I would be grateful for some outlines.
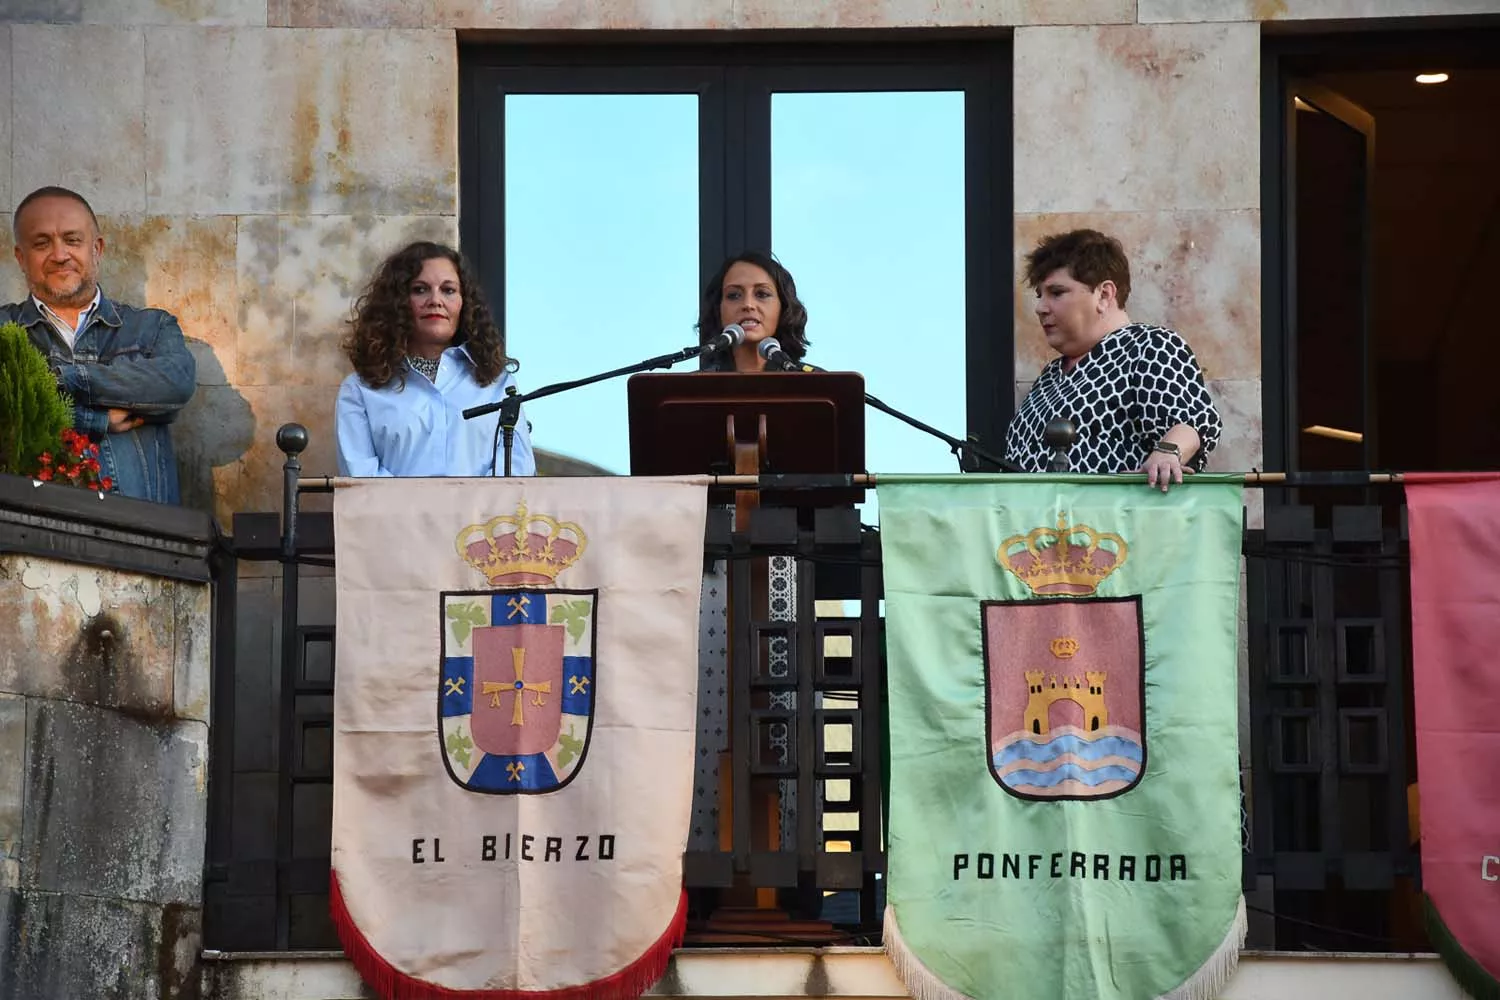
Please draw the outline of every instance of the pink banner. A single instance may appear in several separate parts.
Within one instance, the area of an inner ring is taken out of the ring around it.
[[[1476,996],[1500,995],[1500,835],[1500,786],[1492,771],[1500,756],[1500,507],[1500,475],[1410,475],[1405,476],[1410,530],[1413,663],[1420,805],[1422,884],[1435,910],[1434,941],[1459,980]]]

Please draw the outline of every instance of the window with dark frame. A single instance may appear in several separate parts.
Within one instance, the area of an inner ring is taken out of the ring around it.
[[[778,250],[773,230],[773,104],[777,96],[945,92],[961,97],[962,217],[962,305],[959,323],[942,326],[963,366],[946,395],[963,394],[962,425],[940,428],[957,436],[974,435],[982,447],[998,453],[1014,406],[1010,42],[999,40],[851,45],[559,46],[464,45],[460,48],[460,231],[463,250],[475,266],[495,313],[503,317],[515,290],[507,287],[508,254],[521,252],[507,242],[507,98],[523,100],[539,95],[695,95],[697,99],[697,285],[689,294],[675,277],[672,303],[648,303],[649,309],[672,308],[657,339],[635,351],[642,358],[692,342],[694,334],[679,321],[725,257],[746,249]],[[881,330],[877,350],[920,355],[930,329]],[[609,366],[580,353],[567,377],[580,377]],[[523,390],[535,388],[540,373],[522,371]],[[920,400],[885,397],[900,409],[904,401],[922,416]],[[789,261],[804,296],[816,293]],[[531,418],[544,428],[546,415],[539,404]],[[947,447],[933,440],[930,448],[946,461]],[[835,364],[858,369],[846,352]],[[589,322],[586,308],[579,307],[577,323]]]

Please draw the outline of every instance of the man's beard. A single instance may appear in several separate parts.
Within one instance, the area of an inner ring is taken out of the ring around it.
[[[68,286],[72,286],[74,279],[78,283],[71,291],[65,292],[57,285],[50,282],[46,283],[47,290],[56,305],[71,308],[86,306],[91,302],[97,289],[97,283],[83,274],[76,275],[59,275],[70,279]]]

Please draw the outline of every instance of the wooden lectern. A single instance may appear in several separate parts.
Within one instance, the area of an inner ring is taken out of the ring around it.
[[[741,475],[831,475],[864,473],[864,382],[858,373],[707,373],[648,374],[631,377],[628,387],[632,475],[736,474]],[[828,925],[790,924],[776,909],[776,890],[737,884],[729,899],[743,910],[716,913],[705,941],[753,942],[757,930],[801,936],[811,942],[830,935]],[[748,532],[751,511],[761,504],[795,507],[842,506],[862,501],[865,490],[851,486],[848,490],[822,489],[797,492],[726,488],[710,490],[709,504],[734,504],[734,531]],[[751,797],[752,850],[777,850],[780,839],[777,793],[764,791]],[[721,758],[718,794],[720,852],[733,852],[733,765],[728,752]],[[763,621],[769,614],[769,586],[766,559],[751,565],[750,579],[752,616]],[[734,728],[747,710],[766,707],[753,701],[749,707],[730,705],[730,747],[734,747]],[[754,663],[737,663],[730,653],[730,677],[755,670]],[[731,634],[752,624],[730,620]],[[798,711],[813,711],[814,705],[798,705]],[[742,689],[732,681],[731,693]]]
[[[864,383],[858,373],[707,373],[634,375],[628,382],[631,475],[744,474],[856,474],[864,472]],[[820,491],[795,498],[767,493],[765,502],[795,506],[840,506],[864,500],[863,488],[846,491]],[[755,506],[755,491],[714,490],[709,503],[736,503],[736,530],[743,530],[741,503]]]

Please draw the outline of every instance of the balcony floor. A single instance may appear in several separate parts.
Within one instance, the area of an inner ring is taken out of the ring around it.
[[[740,949],[695,948],[678,951],[666,976],[647,996],[710,998],[899,998],[907,995],[881,948],[813,948]],[[1437,957],[1429,954],[1246,952],[1242,956],[1238,972],[1219,1000],[1411,1000],[1466,1000]],[[368,1000],[375,995],[364,988],[350,964],[337,952],[205,953],[205,999],[210,1000]]]

